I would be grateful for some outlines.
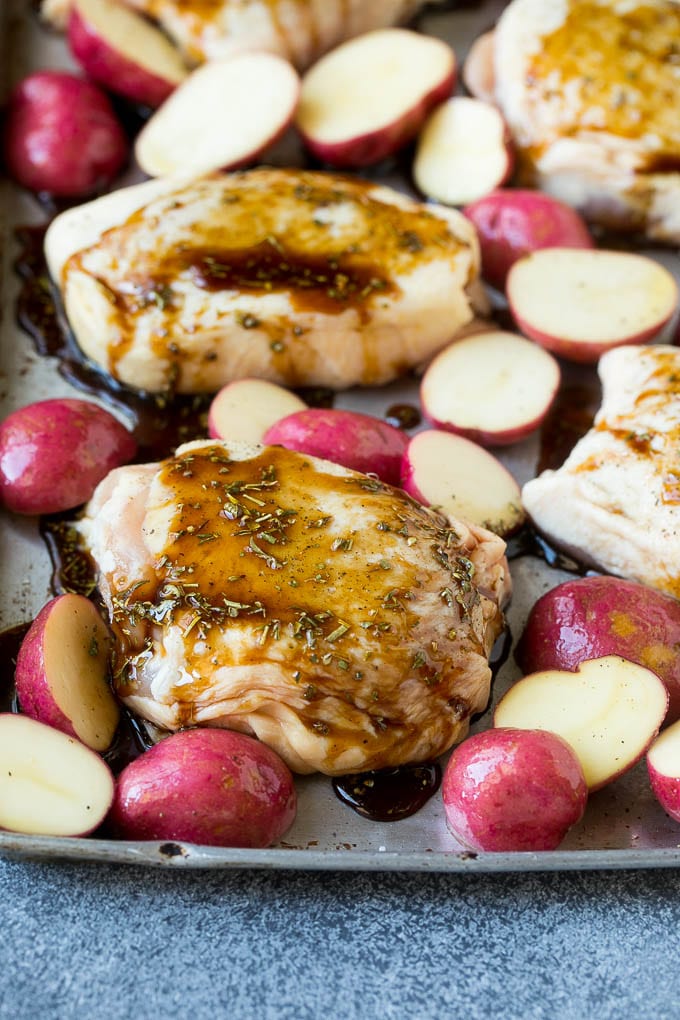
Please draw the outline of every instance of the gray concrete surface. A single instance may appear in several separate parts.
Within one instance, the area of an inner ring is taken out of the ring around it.
[[[124,867],[0,861],[0,1019],[5,1020],[126,1020],[130,1018],[262,1020],[446,1018],[472,1020],[500,1017],[504,1020],[677,1019],[680,1015],[680,871],[498,876],[385,875],[236,872],[166,872]]]

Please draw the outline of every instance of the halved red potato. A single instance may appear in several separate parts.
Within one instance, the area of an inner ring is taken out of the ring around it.
[[[680,721],[667,728],[652,744],[647,753],[647,765],[652,791],[662,807],[674,820],[680,821]]]
[[[89,77],[111,91],[143,104],[153,107],[159,106],[186,77],[188,72],[179,52],[161,32],[145,19],[113,0],[74,0],[68,25],[68,41],[72,53]]]
[[[491,103],[495,102],[495,85],[494,56],[495,34],[493,30],[482,34],[475,41],[471,47],[464,62],[462,70],[462,77],[463,83],[470,94],[475,98]]]
[[[454,51],[441,40],[403,29],[389,28],[366,33],[343,44],[320,59],[304,76],[296,122],[297,127],[307,148],[319,159],[335,167],[363,167],[376,163],[395,152],[416,135],[429,111],[453,92],[456,74],[456,61]]]
[[[483,445],[506,445],[521,440],[540,426],[555,398],[560,382],[560,370],[557,361],[546,351],[534,343],[518,335],[500,331],[472,335],[452,344],[437,355],[426,371],[421,382],[420,395],[424,414],[436,427],[457,433]]]
[[[436,108],[426,122],[420,135],[413,168],[413,177],[418,189],[428,197],[449,205],[460,206],[474,201],[501,186],[512,173],[514,158],[506,125],[497,107],[477,99],[464,97],[454,97]]]
[[[125,839],[179,840],[208,845],[239,847],[266,847],[280,838],[295,820],[297,801],[293,778],[287,766],[268,746],[249,736],[224,729],[185,729],[167,737],[129,764],[118,777],[109,821],[116,834]]]
[[[49,726],[21,714],[0,714],[0,828],[21,833],[60,836],[86,835],[99,826],[106,816],[113,799],[114,783],[110,769],[96,753],[77,740]]]
[[[70,509],[87,501],[98,484],[110,470],[131,460],[136,452],[136,442],[128,430],[106,410],[91,402],[74,398],[55,398],[28,405],[13,412],[0,425],[0,496],[8,510],[23,514],[48,514]]]
[[[483,277],[490,285],[502,290],[505,286],[508,273],[513,264],[526,254],[546,247],[579,248],[591,248],[595,246],[586,223],[575,209],[545,193],[526,189],[499,189],[466,206],[462,211],[476,227],[480,245]]]
[[[549,350],[570,360],[585,363],[596,362],[604,352],[617,346],[642,343],[655,337],[671,319],[678,302],[678,288],[672,274],[659,263],[643,255],[600,249],[546,248],[525,256],[512,266],[507,279],[507,296],[511,311],[521,331]]]
[[[555,849],[562,841],[570,828],[582,818],[587,803],[588,789],[579,759],[565,740],[545,730],[498,728],[475,734],[454,749],[446,768],[442,785],[442,793],[448,828],[459,841],[472,849],[491,852],[544,851]]]
[[[460,518],[482,526],[500,535],[507,535],[518,529],[524,521],[525,515],[522,507],[520,487],[508,470],[489,452],[464,437],[444,431],[432,429],[418,433],[410,440],[402,462],[401,484],[405,491],[425,505],[433,506],[455,518]]]
[[[108,98],[96,85],[72,74],[58,71],[41,71],[24,78],[11,93],[8,101],[4,127],[4,152],[8,173],[22,186],[37,192],[45,191],[55,196],[68,198],[85,197],[110,185],[128,160],[129,148],[127,138]]]
[[[213,438],[239,440],[261,444],[268,429],[287,416],[307,409],[306,403],[292,392],[271,382],[258,379],[241,379],[224,386],[216,395],[210,405],[208,419],[208,434]]]
[[[671,723],[680,718],[680,601],[668,595],[634,582],[611,576],[599,576],[569,580],[546,592],[533,606],[516,650],[517,661],[526,673],[553,669],[574,670],[582,661],[610,655],[617,655],[638,663],[656,673],[664,683],[669,693],[669,705],[665,723]]]
[[[135,146],[135,155],[140,167],[152,178],[175,174],[195,174],[240,167],[252,162],[283,134],[292,120],[299,99],[300,81],[294,67],[278,55],[262,52],[244,52],[222,60],[206,63],[191,73],[149,120],[138,136]]]
[[[290,415],[278,421],[265,432],[263,440],[266,444],[277,445],[325,459],[363,473],[373,473],[389,484],[399,485],[402,459],[408,446],[409,439],[402,431],[387,423],[369,415],[344,410],[308,408]]]
[[[75,737],[95,751],[105,751],[112,743],[119,720],[119,708],[111,689],[108,678],[111,634],[92,602],[81,595],[68,593],[53,599],[44,606],[27,633],[18,653],[15,674],[16,689],[22,713]]]
[[[590,792],[597,790],[627,771],[640,760],[658,733],[668,708],[668,692],[657,675],[644,667],[616,655],[581,662],[576,671],[550,670],[531,674],[515,683],[497,705],[494,715],[494,726],[535,730],[543,729],[561,736],[575,751],[581,763]]]

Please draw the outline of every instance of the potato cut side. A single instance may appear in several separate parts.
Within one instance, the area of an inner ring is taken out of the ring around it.
[[[680,780],[680,722],[677,722],[663,731],[654,741],[649,749],[647,756],[648,764],[654,768],[659,774],[670,779]]]
[[[478,37],[472,45],[465,60],[462,70],[462,79],[466,88],[474,98],[491,103],[495,101],[495,84],[494,61],[495,35],[494,31],[489,31]]]
[[[106,815],[112,802],[114,789],[113,777],[108,767],[97,755],[75,739],[23,715],[3,714],[0,718],[0,828],[27,834],[70,836],[87,834],[99,825]]]
[[[138,137],[134,152],[140,167],[152,177],[181,173],[199,173],[242,166],[251,161],[278,139],[292,120],[298,100],[300,84],[297,72],[288,62],[272,53],[241,53],[228,59],[210,62],[195,70],[153,116]]]
[[[268,381],[256,379],[242,379],[229,384],[219,391],[210,405],[208,422],[209,436],[216,438],[256,443],[262,443],[264,435],[271,426],[291,414],[307,409],[306,403],[289,390]]]
[[[513,159],[506,139],[507,131],[503,118],[495,106],[477,99],[456,97],[440,105],[429,117],[420,136],[413,169],[414,180],[418,188],[428,197],[450,205],[461,205],[475,201],[501,185],[511,173]]]
[[[452,344],[437,356],[426,371],[421,384],[421,401],[426,415],[436,426],[458,432],[482,444],[499,445],[511,443],[523,438],[540,425],[553,401],[560,383],[560,369],[554,357],[532,342],[515,334],[496,331],[470,336]]]
[[[431,108],[451,93],[455,80],[456,62],[453,50],[443,41],[403,29],[389,28],[368,33],[343,44],[317,62],[304,77],[296,123],[307,145],[321,158],[337,166],[368,165],[385,157],[414,136]]]
[[[549,730],[568,742],[579,757],[590,791],[598,789],[632,767],[643,755],[658,732],[667,710],[669,694],[656,674],[642,666],[615,655],[581,662],[576,672],[552,670],[531,674],[516,683],[500,701],[494,715],[494,726]]]
[[[549,248],[534,252],[514,264],[508,277],[507,294],[513,316],[523,332],[547,348],[574,360],[586,362],[595,361],[606,350],[619,345],[644,342],[655,336],[671,318],[678,301],[678,286],[669,271],[652,259],[642,255],[612,251],[565,248]]]
[[[425,504],[441,509],[445,514],[472,522],[502,535],[509,534],[520,526],[524,519],[519,486],[514,478],[498,460],[480,446],[460,436],[443,431],[431,429],[417,434],[410,442],[405,455],[402,471],[402,484],[406,491]]]

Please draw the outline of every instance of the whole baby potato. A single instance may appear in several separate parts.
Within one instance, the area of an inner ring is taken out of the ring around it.
[[[343,410],[308,408],[288,415],[271,426],[264,434],[263,442],[325,459],[362,473],[373,473],[388,484],[399,485],[401,464],[408,442],[408,437],[398,429],[379,419],[365,414]]]
[[[295,820],[297,802],[293,777],[284,762],[266,745],[251,737],[230,730],[205,728],[180,731],[163,740],[128,765],[119,775],[109,821],[116,834],[125,839],[154,840],[176,840],[217,846],[263,848],[278,840]]]
[[[86,502],[92,495],[96,486],[112,469],[130,461],[136,453],[136,443],[130,432],[111,414],[94,403],[74,398],[56,398],[30,404],[11,413],[0,425],[0,497],[9,510],[22,514],[47,514],[67,510]]]
[[[655,672],[664,683],[669,693],[669,705],[665,725],[680,719],[680,600],[634,582],[610,576],[599,576],[571,580],[557,586],[542,596],[533,607],[516,650],[517,661],[526,674],[553,669],[575,670],[582,661],[614,655],[628,659]]]
[[[106,95],[94,84],[69,73],[58,71],[40,71],[22,80],[10,95],[5,125],[5,158],[10,175],[24,187],[62,197],[87,196],[110,184],[128,159],[128,143],[124,132]]]
[[[448,827],[460,842],[473,849],[492,852],[539,851],[555,849],[585,811],[588,791],[583,771],[576,754],[563,739],[548,731],[499,728],[479,733],[467,739],[455,749],[450,758],[443,778],[442,793]]]

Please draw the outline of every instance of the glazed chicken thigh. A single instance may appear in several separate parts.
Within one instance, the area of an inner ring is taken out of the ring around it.
[[[335,388],[388,382],[436,353],[474,319],[476,302],[483,300],[478,281],[479,253],[473,226],[457,211],[421,205],[386,187],[338,175],[278,169],[259,169],[236,174],[204,178],[184,184],[159,180],[121,191],[60,215],[48,230],[46,249],[52,275],[61,287],[67,315],[81,349],[109,373],[130,386],[151,391],[211,392],[233,379],[254,376],[293,386],[317,385]]]
[[[371,477],[281,448],[201,441],[180,447],[174,457],[158,464],[116,469],[98,488],[79,527],[99,571],[99,584],[117,637],[116,687],[125,702],[143,717],[171,731],[186,725],[222,726],[255,734],[279,753],[295,771],[339,774],[429,760],[465,736],[471,715],[486,706],[490,685],[489,652],[503,625],[501,607],[510,591],[504,541],[481,528],[447,520]]]
[[[496,97],[519,149],[523,183],[535,185],[581,209],[590,220],[609,227],[645,233],[652,239],[676,243],[680,242],[680,4],[677,0],[514,0],[505,10],[495,31],[493,50]]]

